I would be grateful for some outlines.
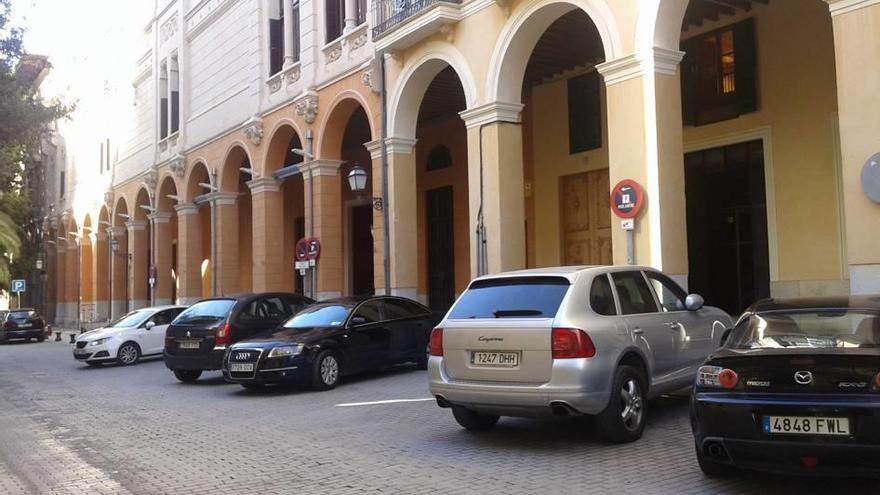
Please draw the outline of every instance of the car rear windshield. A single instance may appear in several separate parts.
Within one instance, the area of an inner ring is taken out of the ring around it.
[[[787,311],[775,311],[749,315],[741,320],[734,329],[728,343],[728,347],[734,349],[789,349],[808,348],[825,349],[848,348],[873,348],[880,347],[880,313],[870,311],[854,310],[845,308]]]
[[[451,319],[531,318],[554,318],[571,283],[563,277],[516,277],[475,281],[460,298],[448,316]]]
[[[194,323],[202,321],[208,322],[220,320],[226,318],[235,304],[235,300],[231,299],[214,299],[199,302],[190,307],[179,314],[172,324],[179,324]]]
[[[306,308],[298,313],[287,321],[282,327],[287,328],[331,327],[342,326],[346,320],[352,307],[337,304],[329,305],[318,304]]]
[[[36,314],[32,309],[27,311],[10,311],[8,319],[13,320],[26,320],[34,316]]]

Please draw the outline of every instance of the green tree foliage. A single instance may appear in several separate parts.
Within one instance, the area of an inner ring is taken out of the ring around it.
[[[23,40],[24,30],[11,24],[11,0],[0,0],[0,290],[8,290],[10,275],[21,276],[33,270],[33,256],[38,248],[37,221],[30,199],[27,180],[30,167],[35,166],[31,158],[38,151],[39,140],[53,122],[69,114],[71,109],[57,100],[47,102],[41,99],[27,78],[22,78],[18,67],[23,53]]]

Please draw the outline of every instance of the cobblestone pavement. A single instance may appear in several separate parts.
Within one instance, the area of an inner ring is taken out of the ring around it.
[[[179,385],[160,361],[150,361],[126,368],[111,366],[93,369],[73,361],[70,344],[54,343],[0,345],[0,493],[116,494],[321,493],[467,494],[640,493],[658,494],[725,493],[780,493],[784,494],[879,493],[877,482],[858,480],[798,479],[743,473],[718,481],[705,478],[696,466],[684,398],[669,398],[652,403],[645,438],[630,445],[604,445],[586,422],[573,420],[543,421],[504,418],[493,432],[475,435],[458,428],[449,412],[428,401],[342,407],[338,404],[428,397],[425,373],[404,368],[352,379],[330,392],[279,389],[250,392],[223,382],[218,374],[209,374],[196,385]]]

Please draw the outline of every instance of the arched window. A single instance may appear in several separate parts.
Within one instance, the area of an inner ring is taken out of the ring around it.
[[[433,171],[438,170],[452,166],[452,157],[450,151],[446,146],[441,144],[434,147],[430,152],[428,156],[426,168],[427,171]]]

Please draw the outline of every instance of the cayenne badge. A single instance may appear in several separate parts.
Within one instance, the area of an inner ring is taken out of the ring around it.
[[[803,385],[810,385],[813,381],[813,374],[809,371],[796,371],[794,375],[794,380],[795,378],[796,383]]]

